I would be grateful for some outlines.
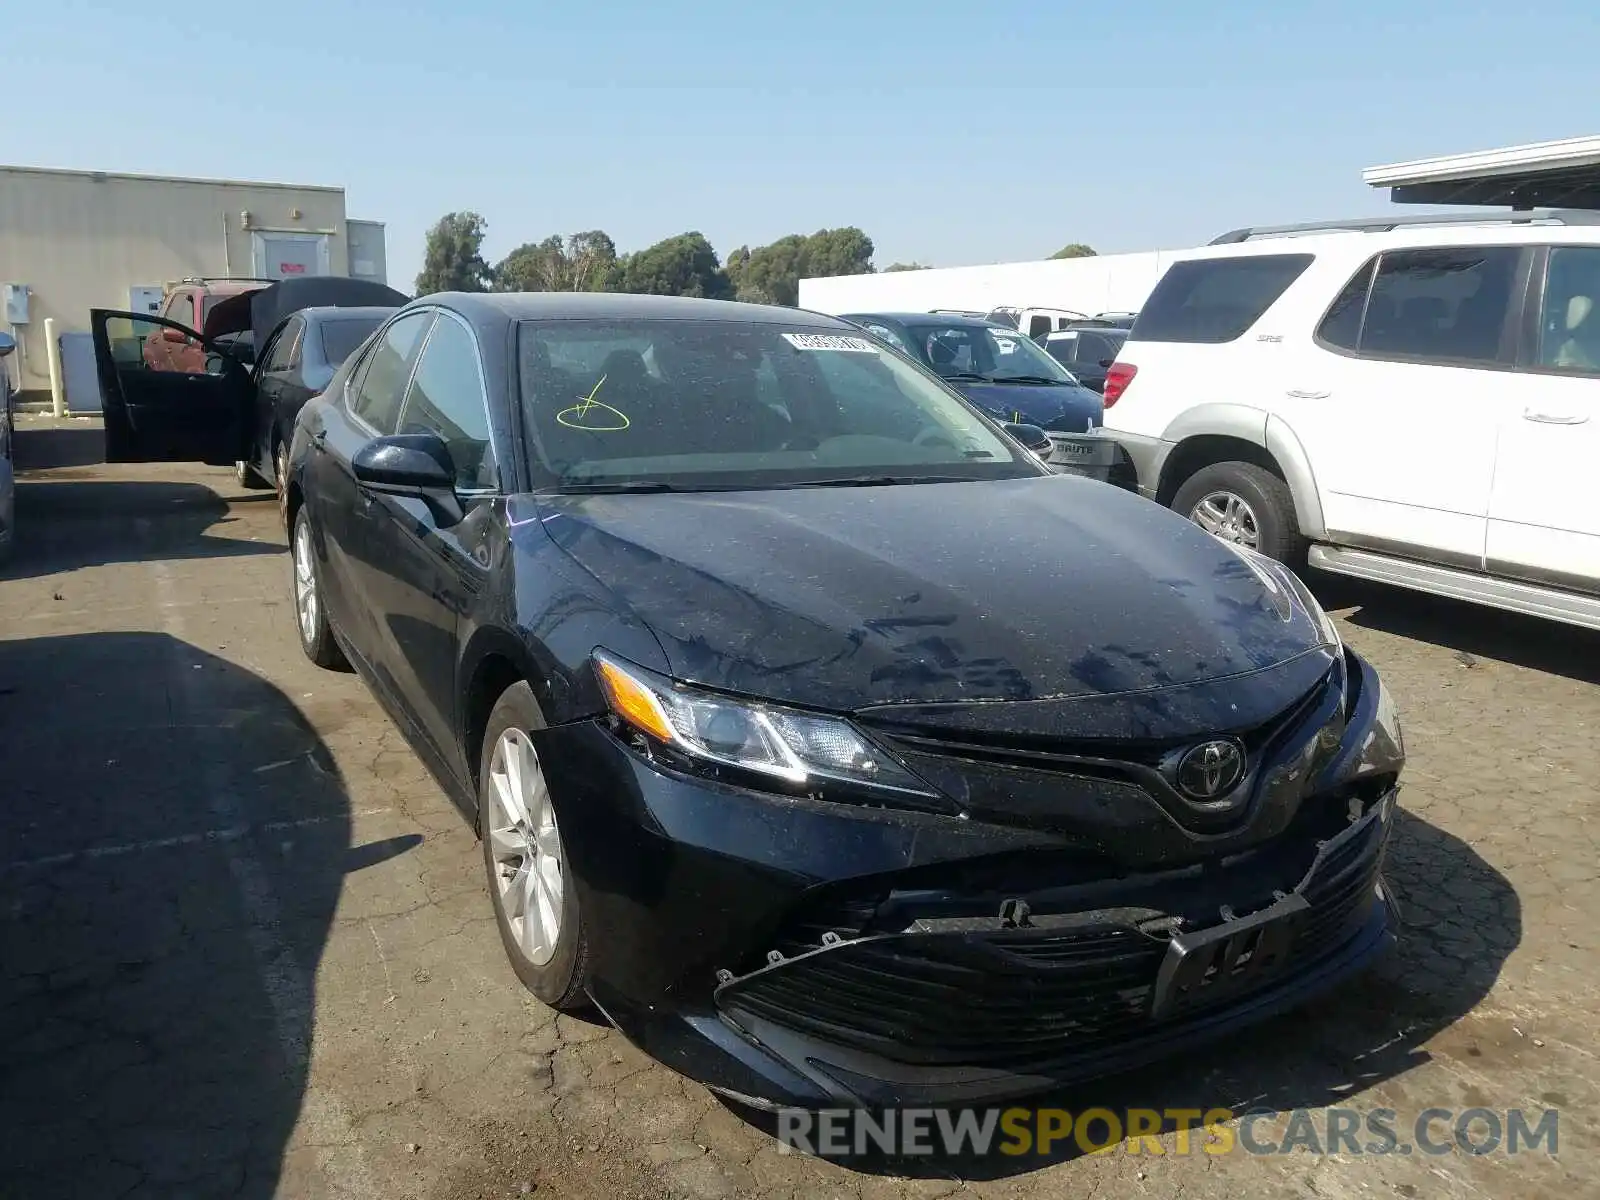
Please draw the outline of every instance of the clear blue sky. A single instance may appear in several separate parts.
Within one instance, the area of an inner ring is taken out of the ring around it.
[[[8,100],[0,160],[18,164],[344,185],[351,215],[387,221],[391,281],[409,289],[427,225],[448,209],[473,208],[489,221],[488,258],[551,233],[601,227],[625,250],[697,228],[722,252],[799,231],[856,223],[876,241],[878,266],[910,258],[943,266],[1040,257],[1075,239],[1105,252],[1191,244],[1235,225],[1383,211],[1388,200],[1360,184],[1360,169],[1380,162],[1600,132],[1600,6],[1593,0],[1545,0],[1542,4],[1352,0],[1318,5],[1170,0],[1117,4],[813,3],[478,0],[304,0],[212,5],[53,0],[6,5],[0,26],[0,73]]]

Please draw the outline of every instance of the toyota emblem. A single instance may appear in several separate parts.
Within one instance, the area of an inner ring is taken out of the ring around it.
[[[1192,747],[1179,760],[1176,771],[1176,783],[1184,794],[1197,801],[1213,801],[1231,792],[1245,775],[1246,757],[1242,744],[1233,739],[1214,739]]]

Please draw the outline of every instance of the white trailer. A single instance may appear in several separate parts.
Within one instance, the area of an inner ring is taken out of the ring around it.
[[[823,278],[802,279],[799,284],[799,307],[834,315],[853,312],[927,311],[938,308],[986,312],[1002,306],[1069,309],[1087,314],[1138,311],[1168,266],[1194,251],[1181,249],[1056,260],[1036,261]]]

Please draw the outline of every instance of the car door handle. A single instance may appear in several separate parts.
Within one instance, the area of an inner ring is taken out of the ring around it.
[[[1324,399],[1331,397],[1331,392],[1326,390],[1288,389],[1285,394],[1290,398],[1305,399]]]
[[[1524,410],[1523,419],[1531,422],[1558,425],[1576,425],[1586,423],[1589,419],[1588,414],[1574,413],[1552,413],[1529,408]]]

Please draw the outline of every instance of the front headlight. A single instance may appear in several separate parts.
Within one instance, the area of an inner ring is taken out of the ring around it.
[[[799,711],[754,700],[736,699],[686,687],[597,650],[593,656],[601,687],[612,713],[629,727],[693,760],[726,766],[782,780],[796,787],[826,780],[926,796],[933,795],[928,786],[858,732],[848,721]]]

